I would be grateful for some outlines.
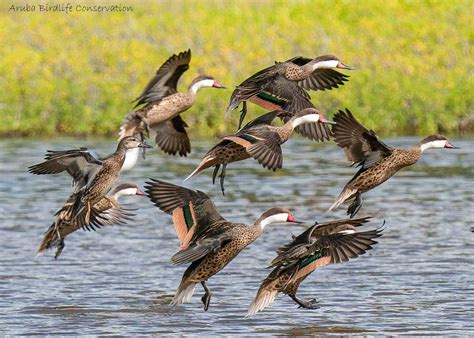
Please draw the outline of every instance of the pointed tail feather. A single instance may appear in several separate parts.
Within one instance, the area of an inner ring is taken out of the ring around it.
[[[344,188],[342,192],[340,194],[337,199],[328,210],[327,212],[337,209],[339,206],[347,200],[351,198],[357,193],[357,189],[353,188]]]
[[[177,305],[185,303],[189,303],[194,292],[197,284],[196,282],[188,281],[182,281],[176,292],[176,293],[173,299],[170,304],[171,305]]]
[[[256,297],[249,307],[249,309],[245,317],[249,317],[254,315],[258,312],[261,311],[272,303],[273,303],[278,293],[278,290],[274,290],[260,289],[258,292]]]
[[[212,156],[205,156],[201,162],[197,167],[189,176],[184,179],[184,181],[186,181],[191,178],[197,175],[206,169],[217,164],[216,158]]]
[[[53,223],[44,234],[43,238],[40,244],[38,249],[37,256],[43,256],[45,251],[49,249],[55,245],[59,239],[58,237],[58,233],[56,229],[56,225],[57,224]]]

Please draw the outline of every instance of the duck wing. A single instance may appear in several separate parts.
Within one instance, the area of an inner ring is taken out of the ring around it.
[[[272,267],[278,266],[282,270],[290,267],[297,266],[298,270],[296,274],[296,279],[306,275],[318,267],[334,263],[339,263],[359,256],[372,249],[372,245],[377,243],[374,239],[380,237],[383,230],[383,227],[368,231],[362,232],[357,232],[356,227],[360,226],[367,222],[367,218],[352,220],[341,220],[320,224],[316,224],[305,231],[299,236],[294,238],[293,241],[281,248],[277,250],[278,255],[272,262]],[[316,232],[324,228],[324,231],[318,233]]]
[[[352,165],[357,164],[361,165],[364,170],[372,166],[383,158],[388,156],[392,153],[392,149],[379,139],[375,132],[373,130],[369,130],[359,123],[348,109],[345,112],[340,110],[340,111],[334,115],[334,120],[336,124],[332,129],[336,144],[343,149],[348,160],[352,162]]]
[[[143,104],[146,104],[158,101],[164,97],[177,92],[177,83],[182,74],[189,69],[189,65],[191,58],[191,52],[189,48],[188,50],[180,53],[178,55],[174,54],[158,69],[155,76],[150,80],[141,94],[132,102],[136,102],[135,108]]]
[[[41,163],[28,167],[28,171],[33,174],[39,175],[48,174],[56,174],[65,171],[73,178],[73,184],[76,191],[87,185],[91,181],[102,166],[102,162],[93,156],[91,152],[86,147],[77,149],[62,151],[54,151],[48,150],[45,156],[45,161]]]
[[[247,153],[260,163],[264,167],[275,171],[276,170],[282,168],[282,162],[283,158],[280,144],[282,143],[280,136],[275,132],[263,125],[251,128],[250,128],[224,138],[223,140],[231,141],[245,148]]]
[[[339,85],[344,85],[344,82],[348,81],[349,76],[345,74],[339,72],[332,69],[317,69],[311,73],[312,74],[303,80],[298,81],[298,85],[303,88],[307,90],[321,91],[334,89],[339,87]],[[312,59],[300,56],[298,56],[293,58],[286,61],[293,63],[299,66],[303,66],[312,60]]]
[[[180,241],[181,250],[187,248],[191,243],[205,235],[206,231],[215,224],[225,219],[220,214],[211,199],[203,192],[198,190],[196,191],[158,180],[152,179],[146,183],[145,189],[147,195],[154,204],[161,210],[172,215],[177,235]]]
[[[186,156],[191,150],[191,146],[189,138],[185,129],[187,126],[186,122],[182,119],[180,115],[178,115],[172,119],[165,122],[154,125],[151,127],[156,133],[155,141],[158,146],[166,153],[174,156],[177,152],[181,156]]]

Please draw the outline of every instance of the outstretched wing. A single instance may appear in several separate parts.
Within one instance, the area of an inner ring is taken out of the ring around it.
[[[337,220],[323,223],[316,223],[297,236],[289,243],[277,249],[277,257],[272,262],[272,266],[285,262],[289,263],[295,259],[305,255],[308,249],[314,242],[323,237],[339,233],[348,233],[355,232],[356,227],[361,226],[369,221],[371,217],[364,217],[362,218]]]
[[[187,126],[186,122],[178,115],[172,119],[162,123],[157,124],[152,126],[152,128],[156,133],[155,141],[158,146],[166,153],[174,156],[177,152],[181,156],[186,156],[191,150],[191,146],[189,138],[185,129]]]
[[[73,184],[76,191],[87,185],[93,178],[102,165],[102,162],[94,157],[86,148],[63,151],[54,151],[48,150],[45,156],[46,161],[29,167],[28,171],[33,174],[39,175],[48,174],[56,174],[65,171],[73,178]]]
[[[343,149],[349,161],[351,161],[352,165],[357,163],[362,166],[362,169],[366,169],[372,166],[383,158],[388,156],[392,153],[392,149],[380,140],[374,131],[366,129],[363,125],[359,123],[348,109],[345,112],[340,110],[340,111],[334,115],[334,120],[336,124],[332,129],[336,144]]]
[[[180,77],[185,71],[189,69],[189,65],[191,58],[191,52],[189,48],[188,50],[180,53],[178,55],[174,54],[157,70],[156,74],[149,82],[139,97],[135,99],[136,103],[135,107],[144,104],[155,102],[160,100],[164,97],[176,92],[177,92],[177,83]]]
[[[349,76],[341,73],[332,69],[316,69],[311,75],[304,79],[298,82],[299,86],[307,90],[321,91],[334,89],[339,87],[340,85],[344,85],[344,82],[348,81]],[[291,59],[287,60],[287,62],[291,62],[299,66],[302,66],[311,61],[312,59],[299,56]]]
[[[146,183],[145,189],[147,195],[154,204],[163,211],[172,215],[177,235],[180,241],[180,246],[183,250],[199,238],[207,229],[215,223],[224,219],[217,210],[214,204],[208,196],[203,191],[195,191],[159,180],[152,179]]]
[[[230,136],[225,137],[224,140],[231,141],[245,148],[246,152],[260,163],[264,167],[275,171],[276,170],[282,168],[282,160],[283,158],[280,144],[281,142],[279,135],[275,132],[265,128],[256,127],[247,129]]]

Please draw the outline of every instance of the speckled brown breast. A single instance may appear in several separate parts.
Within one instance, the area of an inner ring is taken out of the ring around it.
[[[246,151],[245,148],[233,142],[230,142],[224,146],[218,147],[215,150],[213,155],[217,157],[218,163],[221,164],[230,163],[247,159],[251,157]]]
[[[110,190],[116,182],[120,172],[122,166],[125,159],[125,153],[115,155],[103,161],[103,165],[101,169],[94,178],[93,182],[91,183],[90,187],[86,192],[83,200],[88,202],[92,205],[94,205],[100,201]]]
[[[302,80],[307,77],[308,74],[299,66],[292,63],[285,63],[285,68],[284,75],[288,80],[293,81],[298,81]]]
[[[387,180],[402,168],[412,165],[417,162],[421,155],[421,151],[418,149],[412,149],[408,150],[402,149],[394,149],[391,155],[383,159],[375,165],[362,173],[347,185],[347,187],[358,189],[361,193],[367,191],[379,185]]]
[[[235,228],[231,230],[233,239],[228,243],[214,252],[207,255],[194,270],[189,275],[189,280],[196,282],[204,281],[206,280],[221,270],[239,254],[241,250],[242,250],[254,241],[259,236],[251,227],[244,225],[236,224]],[[189,273],[188,270],[185,274]]]
[[[151,126],[167,121],[190,108],[194,102],[194,96],[189,95],[182,93],[178,93],[171,95],[164,98],[157,104],[153,104],[142,109],[140,115],[144,117],[144,121]]]

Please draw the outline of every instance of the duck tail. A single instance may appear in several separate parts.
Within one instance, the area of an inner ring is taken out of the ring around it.
[[[58,232],[57,230],[56,223],[53,223],[44,234],[41,242],[38,249],[37,256],[43,256],[45,251],[53,247],[59,240]]]
[[[274,289],[270,289],[264,288],[261,286],[254,301],[250,304],[248,311],[245,317],[249,317],[254,315],[258,312],[263,310],[264,309],[269,305],[274,302],[278,293],[278,290]]]
[[[197,284],[198,283],[183,279],[180,284],[177,290],[175,295],[170,304],[171,305],[176,305],[185,303],[189,303],[194,292]]]
[[[358,190],[355,188],[349,188],[347,187],[343,189],[343,190],[340,194],[337,199],[327,211],[328,212],[336,209],[343,203],[347,200],[351,198],[356,194]]]
[[[127,136],[133,136],[140,132],[141,132],[142,123],[141,121],[141,117],[138,113],[137,111],[132,110],[127,113],[127,114],[124,119],[120,128],[119,135],[119,140]]]
[[[197,175],[206,169],[217,164],[217,161],[215,156],[209,155],[207,157],[206,155],[197,167],[189,176],[184,179],[184,181],[186,181],[191,178]]]

